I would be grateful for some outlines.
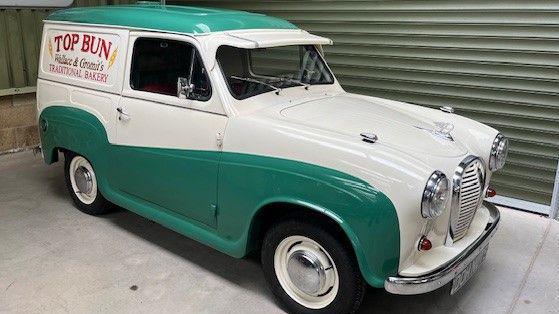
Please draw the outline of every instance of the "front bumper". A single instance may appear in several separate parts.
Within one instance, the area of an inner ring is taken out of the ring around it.
[[[384,288],[390,293],[408,295],[426,293],[438,289],[453,280],[455,276],[468,266],[471,261],[485,248],[497,229],[500,218],[499,210],[492,204],[484,201],[483,204],[489,210],[490,218],[484,231],[481,236],[463,251],[455,258],[433,272],[419,277],[390,277],[385,280]]]

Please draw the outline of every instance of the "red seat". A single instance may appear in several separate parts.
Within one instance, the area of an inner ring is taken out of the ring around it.
[[[159,83],[151,83],[153,84],[148,84],[144,85],[141,89],[143,91],[156,93],[170,95],[176,95],[177,91],[177,89],[176,85],[163,84]]]

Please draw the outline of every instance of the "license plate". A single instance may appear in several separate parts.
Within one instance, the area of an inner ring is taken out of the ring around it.
[[[465,285],[465,284],[476,272],[482,263],[486,256],[488,249],[488,245],[486,245],[474,259],[459,273],[455,277],[452,282],[451,295],[457,292],[461,288]]]

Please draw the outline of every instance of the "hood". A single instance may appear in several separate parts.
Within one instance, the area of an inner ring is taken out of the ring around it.
[[[280,114],[291,120],[312,127],[339,133],[361,139],[360,133],[371,133],[378,136],[377,142],[408,153],[418,153],[442,157],[457,157],[467,153],[467,149],[454,138],[450,140],[446,135],[452,136],[453,125],[444,121],[436,121],[395,106],[365,98],[358,97],[348,94],[343,94],[305,102],[282,109]]]

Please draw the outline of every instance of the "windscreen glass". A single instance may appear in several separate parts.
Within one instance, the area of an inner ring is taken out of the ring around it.
[[[245,49],[228,46],[221,46],[217,52],[217,59],[225,77],[231,94],[237,99],[245,99],[260,94],[296,86],[307,87],[311,85],[332,84],[334,80],[332,75],[316,48],[311,45],[300,45],[298,46],[287,46],[253,49]]]

